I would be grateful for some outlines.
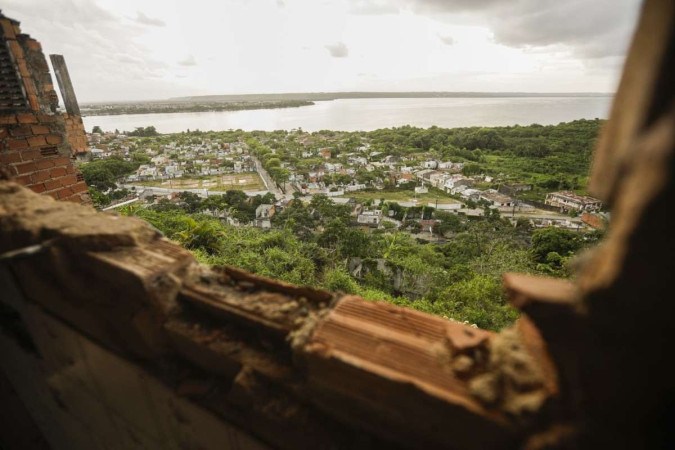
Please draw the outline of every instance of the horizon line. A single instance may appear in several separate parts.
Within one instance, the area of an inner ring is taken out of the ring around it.
[[[543,92],[521,91],[315,91],[311,92],[281,92],[225,94],[209,94],[187,95],[164,98],[144,99],[81,101],[83,105],[89,104],[116,103],[120,104],[129,103],[158,102],[165,102],[190,99],[201,99],[211,97],[244,97],[267,96],[278,96],[347,95],[392,95],[392,98],[406,98],[404,97],[396,97],[395,94],[407,94],[408,98],[412,98],[416,94],[423,94],[426,96],[437,94],[469,96],[473,95],[486,96],[527,96],[534,97],[557,96],[563,97],[584,96],[614,96],[613,92],[582,91],[566,92]],[[318,101],[327,101],[335,99],[317,100]]]

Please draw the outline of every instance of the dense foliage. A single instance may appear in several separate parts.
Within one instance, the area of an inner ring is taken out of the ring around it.
[[[527,224],[519,223],[515,227],[495,214],[476,220],[441,212],[431,211],[448,238],[444,243],[426,243],[415,239],[409,233],[385,229],[369,230],[350,226],[350,207],[336,205],[324,196],[316,196],[307,204],[295,199],[279,214],[273,217],[274,229],[267,231],[252,227],[234,227],[225,224],[211,214],[221,209],[248,218],[256,206],[271,199],[259,196],[248,199],[239,191],[229,191],[224,195],[202,200],[185,192],[177,203],[161,201],[148,208],[128,207],[124,212],[146,219],[169,237],[195,252],[201,261],[215,265],[227,264],[290,282],[358,294],[370,300],[384,300],[462,321],[467,321],[488,329],[498,329],[512,322],[517,313],[506,304],[501,288],[501,274],[506,271],[535,272],[566,276],[567,270],[566,260],[575,251],[596,241],[598,236],[555,229],[531,230]]]

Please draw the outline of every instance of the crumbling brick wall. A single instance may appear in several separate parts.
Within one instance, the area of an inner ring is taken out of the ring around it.
[[[69,144],[74,155],[88,152],[88,145],[84,125],[81,116],[65,114],[64,113],[65,131],[66,142]]]
[[[0,168],[5,178],[10,178],[38,193],[49,195],[56,199],[74,201],[80,203],[90,203],[87,187],[82,176],[73,164],[72,157],[79,152],[86,151],[86,139],[81,117],[64,115],[57,111],[58,100],[46,60],[39,43],[21,31],[17,22],[0,14],[0,29],[2,33],[0,44],[0,55],[3,59],[0,111]]]

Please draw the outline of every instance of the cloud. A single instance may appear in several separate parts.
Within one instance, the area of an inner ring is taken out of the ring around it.
[[[137,11],[137,16],[135,20],[136,22],[145,25],[147,25],[161,27],[167,26],[165,22],[159,19],[150,17],[139,11]]]
[[[399,10],[395,2],[384,0],[354,0],[349,11],[354,14],[367,15],[396,14]]]
[[[168,65],[157,57],[152,51],[139,42],[141,37],[148,31],[148,27],[139,23],[132,17],[102,7],[92,0],[51,0],[47,2],[40,0],[4,0],[2,12],[21,22],[22,31],[41,41],[45,54],[55,53],[64,55],[80,102],[126,98],[149,98],[168,88],[169,84],[158,81],[166,76]]]
[[[280,8],[285,8],[286,4],[285,4],[284,0],[276,0],[276,5]]]
[[[348,47],[342,42],[338,42],[338,43],[326,45],[325,47],[328,51],[332,57],[339,58],[343,58],[348,56],[349,52]]]
[[[507,3],[513,4],[515,2],[506,2],[503,0],[413,0],[409,1],[402,1],[401,3],[411,6],[413,10],[420,12],[440,13],[450,12],[454,13],[461,12],[486,10],[499,5],[503,5]]]
[[[184,59],[178,62],[179,65],[184,66],[195,66],[198,64],[197,63],[193,55],[189,55]]]
[[[455,41],[453,37],[449,35],[445,35],[439,34],[439,39],[445,44],[449,46],[451,46],[455,44]]]
[[[631,34],[636,22],[641,0],[511,0],[390,0],[382,13],[390,13],[392,9],[427,16],[449,25],[461,25],[469,23],[488,27],[492,32],[496,43],[518,48],[561,46],[567,46],[579,59],[588,59],[622,57],[625,53]],[[383,7],[384,3],[378,0],[352,0],[353,8],[377,13],[378,7]]]

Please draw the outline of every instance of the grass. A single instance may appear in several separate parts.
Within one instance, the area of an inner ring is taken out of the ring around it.
[[[265,186],[257,173],[241,173],[237,174],[232,174],[198,177],[186,177],[167,180],[155,180],[138,182],[137,184],[148,186],[178,189],[206,189],[214,191],[238,190],[249,191],[260,191],[265,190]]]

